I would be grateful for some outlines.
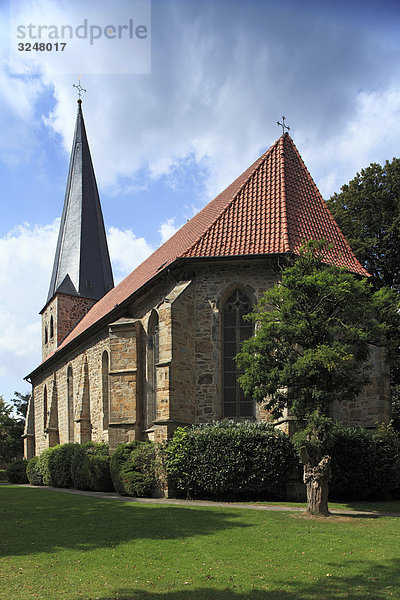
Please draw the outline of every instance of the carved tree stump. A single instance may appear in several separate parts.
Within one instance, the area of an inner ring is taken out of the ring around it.
[[[303,480],[306,485],[307,493],[307,513],[326,516],[329,515],[328,504],[329,482],[331,478],[331,471],[330,467],[331,457],[327,455],[323,456],[317,464],[313,464],[305,447],[300,450],[301,457],[304,467]]]

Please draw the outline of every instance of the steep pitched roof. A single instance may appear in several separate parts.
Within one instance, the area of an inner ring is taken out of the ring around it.
[[[218,217],[188,250],[182,255],[186,257],[252,255],[261,254],[298,253],[300,246],[306,241],[311,240],[326,239],[333,247],[330,253],[326,255],[327,261],[359,274],[368,275],[359,263],[331,214],[289,135],[285,133],[253,166],[251,174],[239,188]]]
[[[105,317],[118,305],[122,303],[178,259],[243,256],[247,257],[264,256],[272,254],[297,253],[303,242],[312,239],[325,239],[334,245],[326,260],[360,275],[369,275],[358,261],[333,218],[302,160],[290,136],[286,133],[279,140],[228,187],[188,222],[118,285],[97,302],[60,345],[57,352]]]
[[[78,110],[64,204],[52,275],[47,302],[58,292],[99,300],[114,286],[113,278],[102,214],[96,181],[87,138],[80,100],[78,100]]]

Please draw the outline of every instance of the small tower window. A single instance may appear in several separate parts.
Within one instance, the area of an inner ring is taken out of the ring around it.
[[[53,317],[51,314],[50,321],[50,338],[51,340],[54,336],[54,326]]]
[[[48,330],[46,325],[44,335],[44,343],[47,344],[48,342]]]

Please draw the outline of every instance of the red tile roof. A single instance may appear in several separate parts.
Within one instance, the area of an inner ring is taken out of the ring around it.
[[[345,268],[357,274],[368,275],[356,258],[327,207],[289,135],[285,133],[251,168],[251,173],[226,205],[220,215],[182,256],[191,257],[229,256],[285,253],[290,252],[298,253],[300,247],[304,241],[325,239],[333,245],[332,249],[326,256],[328,262]]]
[[[97,302],[59,346],[56,353],[106,316],[114,309],[179,258],[193,258],[251,256],[297,252],[302,243],[311,239],[325,239],[334,246],[327,256],[327,261],[361,275],[369,275],[356,258],[328,209],[289,135],[286,133],[227,188],[189,221],[118,285]]]

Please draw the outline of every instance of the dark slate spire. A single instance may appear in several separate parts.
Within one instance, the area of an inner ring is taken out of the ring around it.
[[[104,296],[114,285],[103,219],[95,176],[88,143],[81,106],[82,102],[79,98],[76,125],[71,155],[65,199],[51,280],[47,302],[49,302],[57,292],[98,300]]]

